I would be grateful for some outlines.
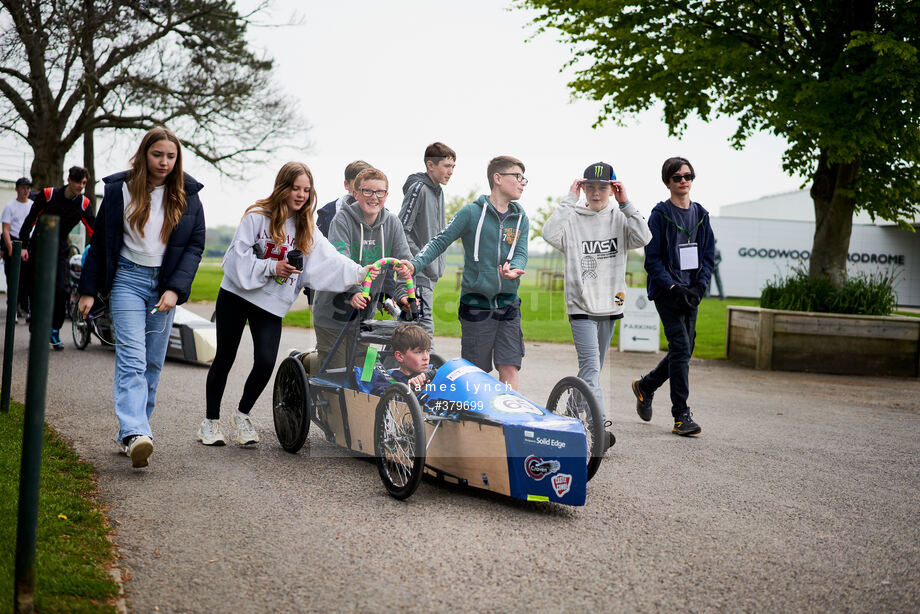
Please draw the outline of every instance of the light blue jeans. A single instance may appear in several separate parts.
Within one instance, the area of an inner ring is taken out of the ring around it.
[[[149,421],[154,409],[157,385],[165,358],[175,310],[151,313],[160,297],[157,287],[159,268],[141,266],[121,257],[119,260],[111,291],[110,302],[115,335],[115,369],[113,393],[115,411],[119,424],[118,441],[132,435],[152,436]]]
[[[604,316],[598,317],[592,316],[586,319],[570,319],[570,323],[579,366],[578,377],[586,381],[597,399],[599,403],[602,415],[606,418],[603,390],[600,384],[600,376],[608,349],[613,335],[616,321]]]

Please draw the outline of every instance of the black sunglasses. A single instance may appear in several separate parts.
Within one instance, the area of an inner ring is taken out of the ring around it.
[[[679,183],[682,179],[688,181],[686,182],[690,182],[695,179],[695,175],[692,173],[687,173],[682,175],[678,174],[672,175],[670,179],[672,182]]]

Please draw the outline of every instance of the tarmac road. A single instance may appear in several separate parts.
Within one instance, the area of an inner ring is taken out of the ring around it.
[[[194,437],[203,414],[206,368],[168,361],[163,373],[153,423],[156,447],[149,469],[133,470],[112,442],[115,426],[112,399],[113,351],[94,342],[84,353],[76,350],[67,334],[64,352],[51,352],[46,418],[97,468],[102,497],[114,529],[130,609],[135,612],[463,611],[767,612],[918,612],[920,598],[920,380],[751,371],[720,361],[693,361],[691,406],[704,431],[697,439],[672,436],[666,387],[659,394],[651,424],[638,420],[628,383],[661,357],[612,351],[604,377],[618,441],[589,486],[587,504],[580,508],[521,502],[428,481],[405,503],[387,497],[372,462],[351,457],[319,438],[316,428],[299,455],[282,452],[272,431],[270,387],[253,411],[264,441],[254,449],[202,447]],[[530,343],[521,376],[521,392],[542,404],[555,381],[578,370],[572,346]],[[249,365],[251,343],[246,335],[224,399],[224,424],[237,403]],[[13,397],[23,400],[28,336],[23,325],[17,327]],[[312,347],[312,330],[285,329],[281,349]],[[459,340],[438,338],[437,351],[448,358],[459,355]],[[207,304],[195,309],[209,316]]]

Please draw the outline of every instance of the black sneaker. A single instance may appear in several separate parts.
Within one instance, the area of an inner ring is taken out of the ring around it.
[[[674,427],[673,427],[672,432],[679,435],[686,436],[699,434],[701,431],[701,427],[693,420],[691,411],[688,409],[685,413],[675,417]]]
[[[639,380],[633,380],[631,387],[633,392],[637,399],[636,409],[639,416],[642,420],[647,422],[651,420],[652,416],[652,406],[653,394],[646,394],[639,386]]]

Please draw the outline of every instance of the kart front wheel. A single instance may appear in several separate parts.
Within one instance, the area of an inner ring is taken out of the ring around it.
[[[396,499],[405,499],[412,495],[420,483],[424,467],[426,450],[425,429],[422,414],[418,401],[407,385],[400,383],[395,383],[386,389],[377,405],[374,428],[374,449],[380,477],[388,493]]]
[[[71,310],[72,332],[74,343],[77,349],[84,350],[90,342],[91,333],[89,327],[89,322],[82,315],[75,305]]]
[[[575,376],[570,376],[562,379],[556,384],[549,396],[546,407],[551,412],[558,415],[575,418],[581,421],[585,430],[590,453],[587,457],[587,480],[591,479],[597,471],[602,461],[605,450],[605,435],[603,427],[603,420],[599,404],[596,398],[585,381]]]
[[[280,444],[285,451],[295,453],[301,449],[309,433],[310,420],[309,403],[310,405],[309,386],[306,373],[299,359],[292,357],[284,358],[279,368],[275,380],[273,394],[273,416],[275,432]]]

